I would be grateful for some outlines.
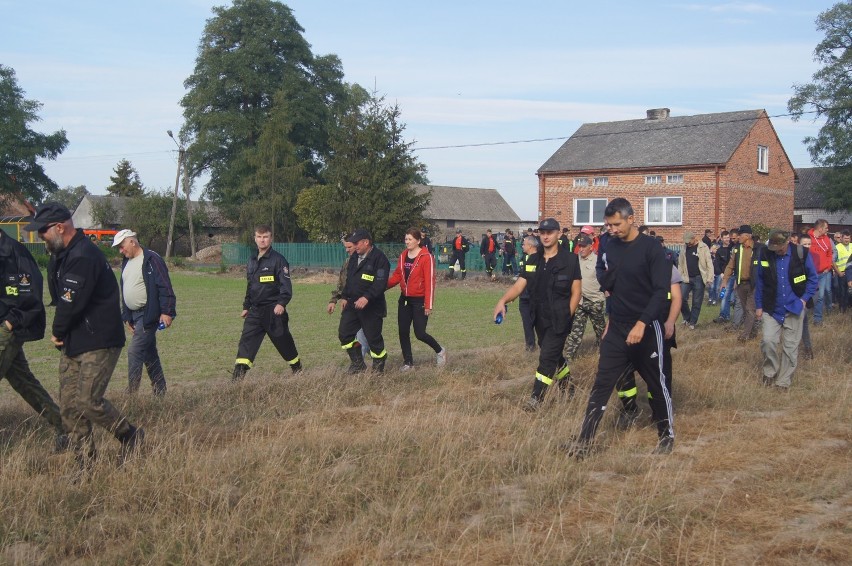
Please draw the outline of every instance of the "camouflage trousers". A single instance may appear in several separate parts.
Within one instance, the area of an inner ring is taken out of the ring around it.
[[[130,423],[103,397],[120,355],[121,347],[115,347],[87,352],[73,357],[62,354],[59,371],[60,387],[60,404],[62,420],[75,450],[94,454],[95,449],[92,434],[92,423],[96,424],[106,429],[118,438],[127,434],[131,429]]]
[[[20,342],[4,324],[0,323],[0,379],[6,378],[13,389],[39,414],[56,429],[57,433],[62,434],[63,430],[59,407],[30,370]]]
[[[571,331],[565,343],[564,354],[565,359],[570,361],[574,359],[577,351],[582,341],[587,323],[590,320],[598,342],[599,342],[603,333],[605,326],[605,301],[592,301],[585,298],[582,298],[574,317]]]

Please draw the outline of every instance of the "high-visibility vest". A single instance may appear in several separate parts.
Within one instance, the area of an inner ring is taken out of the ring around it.
[[[845,272],[850,255],[852,255],[852,243],[848,244],[838,244],[836,245],[838,260],[836,264],[837,268],[841,273]]]

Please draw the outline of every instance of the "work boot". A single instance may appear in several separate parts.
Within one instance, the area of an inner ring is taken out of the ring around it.
[[[372,370],[377,373],[384,373],[385,364],[387,359],[387,355],[385,355],[380,358],[373,358],[372,363]]]
[[[233,382],[237,382],[243,380],[249,368],[247,365],[239,363],[235,365],[233,372],[232,379]]]
[[[363,358],[362,349],[360,345],[350,347],[347,351],[351,361],[348,371],[349,374],[357,374],[366,371],[367,366]]]
[[[295,374],[300,372],[304,369],[299,359],[294,363],[290,364],[291,371]]]
[[[118,438],[121,444],[120,451],[120,459],[122,463],[126,461],[129,456],[140,448],[144,440],[145,434],[144,429],[135,427],[131,425],[128,431]]]
[[[60,432],[58,431],[54,439],[54,453],[59,454],[64,452],[70,448],[70,440],[68,435],[64,431]]]
[[[464,280],[466,277],[466,272],[464,271],[463,270],[461,279]]]

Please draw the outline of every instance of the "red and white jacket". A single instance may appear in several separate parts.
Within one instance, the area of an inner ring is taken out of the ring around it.
[[[407,282],[404,276],[404,264],[407,259],[408,249],[403,250],[400,257],[396,268],[389,278],[387,288],[389,289],[399,284],[403,295],[410,297],[424,297],[424,309],[433,309],[434,290],[436,278],[434,257],[424,247],[414,259],[412,268]]]

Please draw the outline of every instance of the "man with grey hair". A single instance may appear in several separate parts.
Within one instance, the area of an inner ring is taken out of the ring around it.
[[[170,327],[176,314],[176,299],[166,264],[159,254],[141,246],[135,232],[126,228],[116,234],[112,245],[123,255],[121,282],[121,300],[122,319],[132,336],[128,352],[128,393],[136,393],[140,387],[143,365],[147,370],[154,394],[160,397],[166,393],[166,381],[156,344],[156,332]]]

